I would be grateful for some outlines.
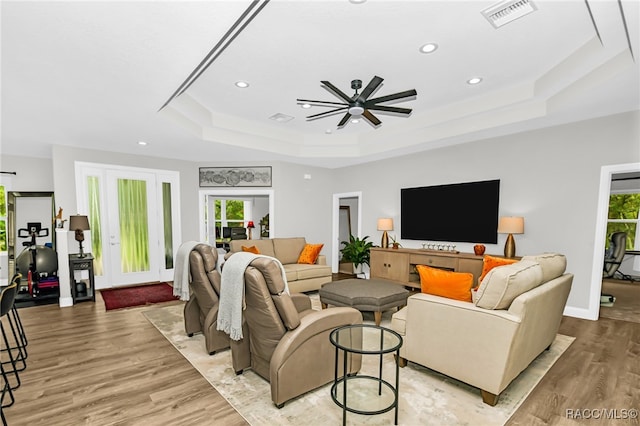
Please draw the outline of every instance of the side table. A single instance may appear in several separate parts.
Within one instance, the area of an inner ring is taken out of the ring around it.
[[[402,337],[394,331],[377,325],[365,324],[357,324],[339,327],[330,333],[330,341],[335,347],[335,365],[334,382],[331,388],[331,396],[334,402],[343,409],[343,425],[346,425],[346,411],[366,415],[382,414],[395,408],[394,424],[398,425],[398,401],[399,367],[395,361],[395,386],[382,378],[383,364],[383,354],[395,352],[396,359],[399,359],[399,350],[403,343]],[[344,375],[344,371],[348,371],[347,362],[350,358],[349,354],[372,355],[377,355],[379,359],[377,377],[363,374],[353,375]],[[369,396],[363,397],[372,385],[377,386],[377,398]],[[343,364],[342,368],[343,376],[339,377],[339,350],[343,350]],[[357,389],[358,397],[355,392],[349,393],[348,386]],[[369,407],[373,403],[376,407]]]
[[[93,256],[90,254],[85,254],[82,258],[78,254],[69,254],[69,264],[71,291],[74,304],[81,301],[91,300],[95,302],[95,287],[93,265]]]

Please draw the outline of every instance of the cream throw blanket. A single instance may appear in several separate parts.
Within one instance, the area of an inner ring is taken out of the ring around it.
[[[199,242],[195,241],[187,241],[180,245],[177,251],[174,269],[173,290],[173,296],[179,296],[181,300],[188,301],[190,296],[189,293],[189,254]]]
[[[244,273],[246,269],[253,260],[260,257],[264,257],[274,259],[280,267],[285,285],[285,292],[289,293],[288,286],[284,269],[282,265],[278,259],[262,255],[257,255],[247,252],[236,252],[225,261],[222,271],[218,316],[217,321],[217,329],[226,333],[234,340],[240,340],[243,338],[242,327],[242,314],[245,288]]]

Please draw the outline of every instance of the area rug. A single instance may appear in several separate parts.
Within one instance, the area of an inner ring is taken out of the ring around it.
[[[277,409],[271,400],[269,383],[250,370],[246,371],[241,375],[235,375],[232,367],[230,351],[226,350],[210,356],[206,353],[203,335],[199,334],[189,338],[184,333],[182,303],[166,307],[150,309],[143,313],[147,318],[241,415],[252,425],[317,425],[340,424],[342,420],[342,411],[333,401],[330,395],[331,383],[286,403],[282,409]],[[399,425],[501,425],[505,423],[555,362],[570,345],[575,338],[558,335],[550,349],[542,354],[502,393],[498,404],[494,408],[482,403],[479,390],[433,371],[411,363],[400,371],[399,400]],[[370,417],[347,412],[347,424],[385,425],[394,423],[394,411]],[[377,375],[377,356],[364,356],[361,374]],[[394,358],[390,355],[384,358],[383,376],[388,382],[394,379]],[[390,316],[384,315],[382,325],[390,325]],[[373,323],[373,316],[364,318],[366,323]],[[474,354],[469,354],[471,363]]]
[[[107,311],[117,309],[146,305],[178,300],[173,294],[173,288],[167,282],[162,283],[119,288],[100,290]]]

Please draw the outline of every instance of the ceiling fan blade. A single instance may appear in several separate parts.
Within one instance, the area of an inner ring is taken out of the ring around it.
[[[368,110],[365,110],[362,115],[363,118],[370,122],[373,126],[377,126],[381,124],[381,121],[374,115]]]
[[[411,89],[413,90],[409,90],[381,97],[368,100],[366,104],[375,104],[408,97],[416,96],[417,94],[416,89]]]
[[[302,99],[295,100],[299,103],[304,103],[313,104],[321,106],[325,104],[330,105],[341,105],[345,106],[349,104],[343,103],[327,101],[312,100]]]
[[[330,89],[330,90],[333,94],[349,103],[350,102],[352,101],[351,97],[348,96],[328,81],[321,81],[321,83]]]
[[[370,105],[372,106],[367,106],[365,107],[369,110],[373,110],[380,111],[389,112],[409,115],[412,111],[412,109],[406,108],[395,107],[378,105]]]
[[[316,118],[320,118],[324,116],[330,115],[340,111],[346,110],[349,107],[344,107],[338,108],[331,110],[311,115],[306,117],[308,119],[307,120]]]
[[[366,101],[366,100],[382,83],[384,79],[378,76],[374,76],[372,79],[359,96],[358,100],[362,102]]]
[[[340,128],[344,126],[349,120],[351,117],[351,115],[348,111],[338,124],[338,126],[336,127]]]

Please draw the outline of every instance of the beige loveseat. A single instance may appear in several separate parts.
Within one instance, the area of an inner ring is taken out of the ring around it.
[[[319,255],[315,264],[298,264],[297,261],[306,243],[305,237],[295,237],[293,238],[281,238],[254,240],[234,240],[230,241],[230,251],[226,256],[226,258],[236,252],[241,252],[243,246],[248,247],[254,246],[259,250],[260,254],[277,258],[282,263],[285,270],[290,293],[305,292],[319,290],[322,285],[332,281],[332,274],[331,267],[327,264],[325,255]]]
[[[556,336],[574,276],[565,272],[566,260],[562,254],[545,254],[536,256],[525,256],[520,262],[492,269],[482,281],[472,303],[421,293],[410,296],[407,301],[407,306],[392,316],[392,328],[403,336],[404,343],[400,350],[399,365],[405,367],[408,360],[442,373],[480,389],[484,402],[493,406],[497,403],[499,395],[537,356],[550,347]]]

